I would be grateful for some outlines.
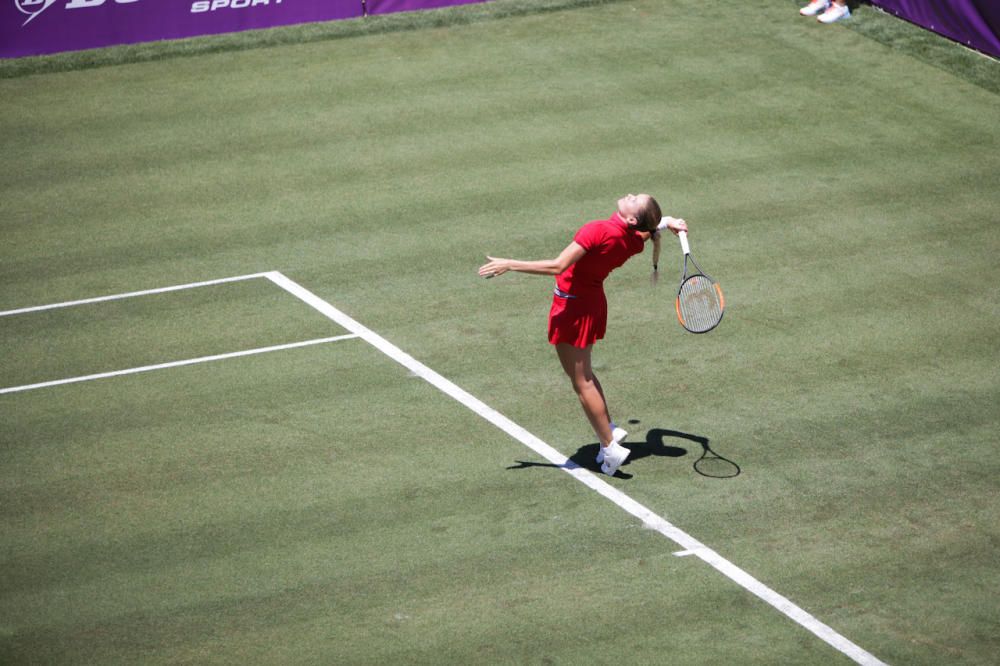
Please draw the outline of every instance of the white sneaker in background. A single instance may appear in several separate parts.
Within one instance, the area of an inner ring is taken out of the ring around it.
[[[827,9],[830,5],[829,0],[814,0],[807,5],[799,10],[801,15],[806,16],[813,16],[822,11]]]
[[[846,4],[842,5],[833,4],[822,14],[816,18],[817,20],[825,24],[829,24],[839,20],[849,18],[850,14],[849,8]]]

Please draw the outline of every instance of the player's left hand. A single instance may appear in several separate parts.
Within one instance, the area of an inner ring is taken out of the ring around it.
[[[501,275],[509,270],[508,260],[506,259],[487,256],[489,260],[488,262],[480,267],[478,271],[479,276],[485,278],[490,278]]]

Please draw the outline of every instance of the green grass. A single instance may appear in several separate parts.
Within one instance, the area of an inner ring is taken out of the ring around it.
[[[792,4],[759,3],[749,13],[695,1],[592,3],[540,13],[502,1],[419,18],[409,29],[176,54],[170,44],[130,61],[42,65],[1,81],[0,311],[278,269],[567,454],[583,460],[596,443],[543,335],[551,282],[518,274],[484,282],[474,274],[485,253],[540,259],[559,252],[581,222],[608,214],[617,195],[646,190],[691,224],[694,253],[725,287],[729,309],[721,328],[706,336],[686,335],[673,319],[671,288],[676,249],[668,243],[658,292],[648,286],[648,255],[623,267],[608,280],[612,321],[594,359],[618,421],[633,421],[629,443],[641,455],[664,428],[700,436],[743,469],[733,480],[707,479],[691,469],[701,447],[683,438],[667,438],[684,456],[638,455],[612,483],[889,664],[993,663],[997,649],[996,496],[1000,329],[998,98],[989,86],[849,28],[799,21]],[[673,556],[676,547],[513,440],[360,340],[0,396],[0,663],[847,663],[847,659],[695,558]],[[264,280],[0,318],[4,386],[341,334],[343,330]],[[511,11],[474,21],[464,11]]]
[[[900,19],[869,5],[864,5],[852,10],[852,20],[842,22],[841,25],[866,37],[889,47],[896,52],[910,56],[924,63],[941,69],[1000,95],[1000,63],[993,57],[966,47],[919,26]]]
[[[359,19],[307,24],[153,43],[143,43],[43,56],[0,60],[0,78],[6,78],[185,57],[195,57],[213,53],[273,47],[443,27],[451,27],[486,21],[502,20],[525,15],[537,15],[620,2],[624,0],[491,0],[484,3],[435,10],[372,16]],[[932,32],[906,22],[866,4],[853,8],[855,20],[843,22],[837,27],[845,27],[907,55],[947,71],[996,93],[1000,93],[1000,70],[995,59],[963,47]]]

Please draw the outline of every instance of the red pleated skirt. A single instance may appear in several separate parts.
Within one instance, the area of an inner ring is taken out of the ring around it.
[[[607,321],[607,301],[603,291],[574,298],[565,298],[554,294],[549,316],[548,329],[549,342],[553,345],[567,343],[579,348],[585,348],[605,336]]]

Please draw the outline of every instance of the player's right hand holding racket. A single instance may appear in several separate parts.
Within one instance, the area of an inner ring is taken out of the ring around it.
[[[658,266],[661,248],[661,243],[660,238],[663,231],[668,230],[675,234],[688,231],[686,223],[683,219],[664,216],[661,220],[653,234],[652,238],[653,242],[653,254],[652,258],[653,268],[653,272],[651,276],[651,285],[655,287],[658,282],[659,277]]]
[[[725,300],[721,287],[709,276],[703,272],[691,255],[686,230],[677,233],[684,257],[681,281],[675,304],[678,320],[685,329],[693,333],[705,333],[715,328],[721,321],[725,307]],[[689,274],[689,259],[696,272]]]

